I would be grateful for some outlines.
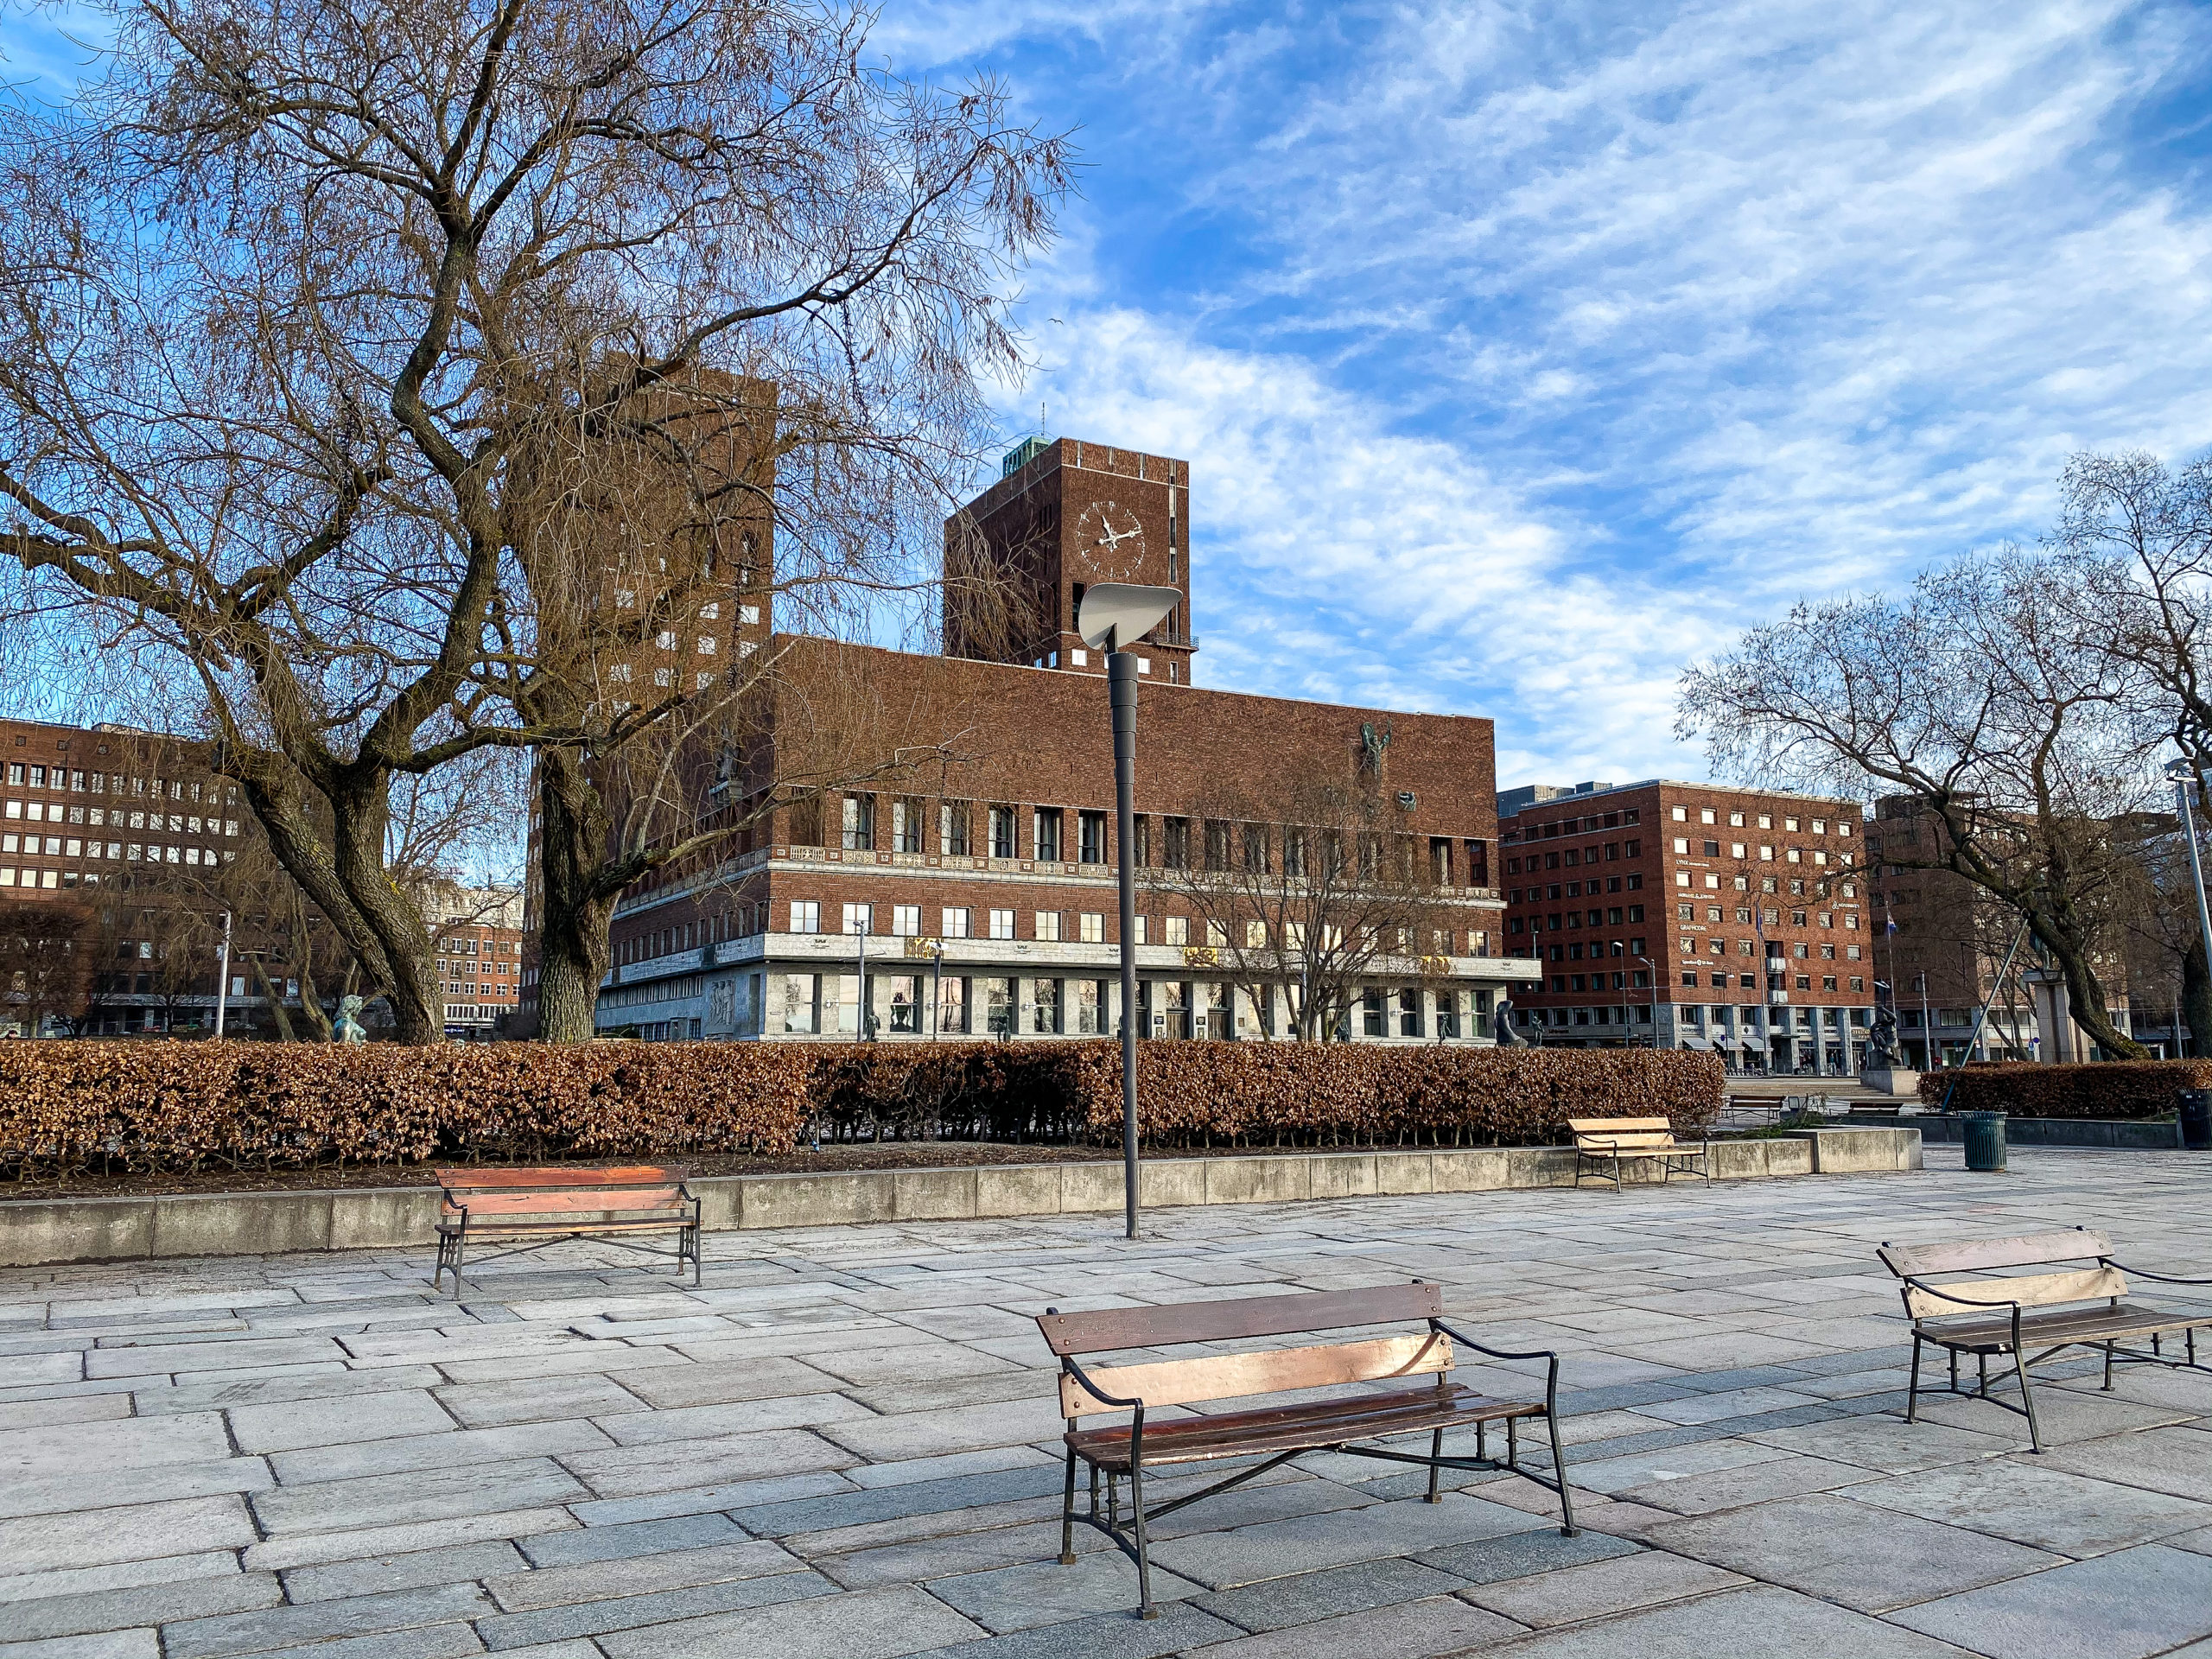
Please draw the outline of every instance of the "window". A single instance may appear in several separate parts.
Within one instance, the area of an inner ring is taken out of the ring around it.
[[[1014,938],[1015,915],[1014,910],[993,908],[988,912],[989,938],[995,939],[1011,939]]]
[[[1263,950],[1267,944],[1267,925],[1264,921],[1247,919],[1244,930],[1244,947],[1249,950]]]
[[[842,906],[842,932],[847,935],[867,935],[873,932],[872,918],[872,905],[847,903]]]
[[[1058,1033],[1061,1030],[1061,982],[1056,979],[1039,979],[1033,982],[1033,1014],[1031,1029],[1035,1033],[1042,1034]]]
[[[1061,937],[1061,913],[1056,911],[1034,912],[1034,938],[1040,941],[1058,941]]]
[[[922,842],[922,808],[919,801],[902,798],[893,803],[893,849],[895,853],[918,854],[924,850]]]
[[[1732,811],[1729,816],[1729,825],[1738,828],[1745,826],[1745,815],[1740,811]]]
[[[873,849],[874,842],[874,797],[868,794],[853,794],[843,797],[842,847],[849,850]]]
[[[916,937],[920,931],[920,906],[910,905],[894,906],[893,931],[894,937]]]
[[[819,918],[819,905],[817,901],[792,901],[790,905],[790,930],[792,933],[817,934],[821,932]]]
[[[1073,1031],[1079,1035],[1099,1035],[1106,1033],[1104,986],[1100,981],[1083,980],[1073,982],[1071,1000],[1072,1003]]]
[[[1132,943],[1135,944],[1143,944],[1148,942],[1149,918],[1142,915],[1139,915],[1134,918],[1135,925],[1135,937]]]
[[[894,1033],[915,1033],[919,1032],[920,978],[916,976],[891,976],[889,979],[889,1029]]]
[[[966,855],[969,852],[969,804],[963,801],[947,801],[941,804],[939,810],[940,854],[953,855]]]
[[[1103,914],[1100,912],[1084,912],[1078,916],[1078,938],[1080,942],[1090,944],[1103,943]]]
[[[943,1033],[963,1033],[968,1030],[967,981],[960,976],[947,976],[939,981],[937,1028]]]
[[[1186,946],[1188,943],[1188,920],[1185,917],[1164,918],[1162,943],[1170,946]]]
[[[1247,873],[1263,874],[1268,870],[1270,863],[1268,831],[1263,824],[1244,824],[1240,830],[1240,853],[1242,867]],[[1448,863],[1448,842],[1446,842],[1446,856]]]
[[[1163,867],[1170,868],[1187,868],[1189,865],[1189,820],[1184,817],[1167,817],[1163,820]]]
[[[1783,828],[1786,832],[1797,832],[1800,827],[1799,818],[1793,817],[1785,817],[1783,822]]]
[[[1688,815],[1686,807],[1675,806],[1671,809],[1670,817],[1674,822],[1687,822]]]
[[[970,937],[971,912],[966,907],[946,907],[941,912],[942,924],[942,937],[949,938],[965,938]]]
[[[1084,810],[1078,814],[1078,861],[1086,864],[1103,864],[1106,862],[1106,815],[1103,811]]]
[[[1715,810],[1709,808],[1700,810],[1700,822],[1704,824],[1710,825],[1716,823]]]
[[[1016,818],[1014,809],[1010,806],[994,805],[989,810],[989,856],[1001,859],[1014,859],[1018,857]]]
[[[1687,837],[1675,837],[1673,841],[1673,850],[1676,855],[1687,855],[1690,849],[1690,842]]]
[[[816,1007],[816,976],[810,974],[791,974],[785,976],[785,1007],[783,1029],[786,1034],[812,1033],[817,1028]],[[794,912],[800,907],[794,904]]]
[[[1014,982],[1010,978],[992,977],[981,980],[979,983],[986,1034],[995,1035],[1011,1032],[1014,1027]]]

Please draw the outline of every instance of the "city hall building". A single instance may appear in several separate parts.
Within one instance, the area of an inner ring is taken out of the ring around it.
[[[768,777],[857,777],[899,753],[927,758],[862,784],[777,792],[715,855],[660,871],[625,894],[612,926],[613,963],[596,1003],[599,1030],[652,1039],[1033,1038],[1113,1033],[1121,1018],[1114,770],[1103,658],[1075,632],[1076,609],[1089,583],[1117,580],[1175,588],[1185,597],[1134,651],[1139,674],[1135,862],[1151,874],[1228,849],[1233,827],[1206,817],[1209,802],[1278,799],[1287,779],[1365,791],[1392,845],[1417,851],[1425,878],[1423,938],[1372,957],[1363,982],[1331,1013],[1330,1034],[1357,1041],[1490,1043],[1498,1001],[1540,980],[1536,963],[1507,954],[1498,884],[1492,723],[1489,720],[1348,707],[1216,690],[1194,684],[1188,462],[1064,437],[1029,441],[1007,456],[1001,478],[946,524],[947,595],[982,563],[998,574],[1005,601],[986,619],[949,596],[942,655],[899,652],[774,632],[766,594],[715,609],[713,625],[671,631],[684,659],[652,665],[660,684],[692,672],[691,635],[703,660],[772,653],[747,740],[753,750],[702,784],[702,817]],[[1159,880],[1141,882],[1135,939],[1139,1033],[1157,1039],[1262,1039],[1292,1033],[1286,1000],[1235,983],[1204,923]],[[1292,833],[1234,825],[1239,858],[1287,859]],[[535,1003],[527,946],[523,1010]]]

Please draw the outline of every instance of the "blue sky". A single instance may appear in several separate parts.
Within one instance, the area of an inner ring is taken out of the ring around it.
[[[2173,4],[1710,3],[1277,7],[1113,0],[1077,8],[892,2],[874,44],[904,72],[1001,76],[1039,122],[1079,126],[1087,172],[1059,249],[1028,277],[1024,311],[1038,372],[1002,395],[1009,442],[1037,425],[1191,460],[1201,684],[1493,716],[1502,784],[1705,772],[1669,734],[1678,670],[1802,597],[1904,583],[1923,566],[1972,546],[2040,533],[2069,451],[2139,446],[2179,461],[2212,440],[2212,8]],[[54,60],[50,26],[0,21],[0,41],[17,73]]]

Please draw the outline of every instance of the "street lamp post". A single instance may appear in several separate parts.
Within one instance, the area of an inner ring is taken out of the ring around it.
[[[1089,648],[1106,650],[1116,783],[1117,855],[1119,878],[1119,949],[1122,988],[1122,1040],[1126,1236],[1135,1238],[1138,1226],[1138,1141],[1135,1003],[1134,827],[1135,743],[1137,707],[1137,663],[1127,649],[1163,619],[1184,597],[1179,588],[1103,582],[1087,587],[1077,607],[1077,630]]]
[[[1647,957],[1638,956],[1636,959],[1645,966],[1649,982],[1653,1014],[1649,1046],[1656,1050],[1657,1046],[1656,1010],[1656,1007],[1657,975],[1655,963]]]
[[[2189,799],[2189,786],[2194,777],[2194,765],[2183,758],[2169,764],[2165,774],[2174,784],[2178,814],[2187,845],[2202,937],[2209,964],[2212,964],[2212,907],[2209,907],[2198,842]],[[2202,1034],[2192,1033],[2201,1053],[2208,1039]],[[2176,1033],[2177,1052],[2179,1046],[2178,1024]]]
[[[218,994],[215,1010],[214,1037],[220,1039],[225,1032],[232,919],[232,912],[226,910],[219,960]]]

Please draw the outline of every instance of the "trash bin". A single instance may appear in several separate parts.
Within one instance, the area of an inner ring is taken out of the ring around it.
[[[2180,1143],[2183,1149],[2212,1150],[2212,1090],[2183,1090],[2180,1092],[2179,1117]]]
[[[1961,1114],[1965,1166],[1970,1172],[2003,1173],[2006,1166],[2005,1115],[2002,1112],[1971,1111]]]

